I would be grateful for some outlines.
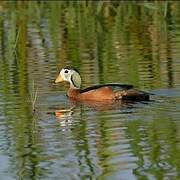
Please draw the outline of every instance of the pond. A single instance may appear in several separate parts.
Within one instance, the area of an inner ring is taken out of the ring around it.
[[[0,179],[117,179],[127,180],[142,179],[180,179],[180,36],[180,2],[175,2],[115,2],[111,3],[102,1],[96,2],[91,1],[65,2],[38,2],[28,1],[9,2],[1,1],[0,6],[0,146]],[[74,104],[67,98],[66,93],[69,86],[66,82],[56,85],[54,81],[61,68],[67,65],[71,65],[77,68],[81,74],[84,88],[95,84],[118,83],[133,84],[136,88],[152,93],[150,102],[119,103],[114,106],[93,106],[85,104]]]

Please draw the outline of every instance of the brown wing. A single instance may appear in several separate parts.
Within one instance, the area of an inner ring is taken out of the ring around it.
[[[116,91],[120,91],[127,90],[133,88],[133,85],[126,84],[122,84],[115,83],[111,84],[99,85],[92,86],[84,89],[79,92],[82,93],[90,91],[95,90],[96,90],[103,87],[107,87],[111,88],[114,92]]]
[[[128,90],[116,92],[115,95],[115,99],[131,100],[140,101],[145,101],[149,100],[149,93],[142,91],[134,89],[128,89]]]
[[[101,87],[94,89],[93,89],[86,91],[80,93],[79,98],[82,100],[94,100],[99,101],[110,100],[114,99],[114,94],[112,88],[107,86],[103,86],[105,87]]]

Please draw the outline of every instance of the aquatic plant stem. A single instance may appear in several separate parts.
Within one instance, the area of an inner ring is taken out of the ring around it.
[[[31,100],[32,108],[34,112],[36,111],[35,106],[37,98],[38,91],[37,87],[35,91],[35,85],[33,80],[32,91],[31,95],[30,93]]]

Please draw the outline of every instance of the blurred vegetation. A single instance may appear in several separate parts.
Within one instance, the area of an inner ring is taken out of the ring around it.
[[[41,135],[34,128],[33,119],[31,116],[32,107],[26,103],[34,82],[38,90],[38,96],[42,93],[54,90],[51,85],[56,75],[58,69],[62,67],[66,64],[70,64],[77,67],[83,75],[83,82],[85,86],[97,83],[118,82],[131,83],[143,89],[166,88],[177,87],[180,83],[180,67],[178,62],[180,55],[180,3],[175,1],[87,1],[0,1],[0,98],[4,103],[2,109],[3,115],[8,118],[6,124],[12,128],[10,133],[8,128],[7,133],[12,135],[13,142],[10,146],[16,154],[12,159],[16,161],[16,155],[19,159],[17,168],[23,171],[16,174],[22,174],[26,177],[32,179],[46,173],[46,169],[36,166],[44,157],[37,154],[45,151],[45,147],[36,146],[42,139]],[[97,152],[100,158],[104,160],[104,173],[109,167],[106,166],[108,155],[111,154],[107,149],[107,144],[100,143],[112,138],[103,131],[107,121],[100,120],[99,137],[99,148]],[[139,159],[139,167],[143,166],[143,156],[139,151],[141,150],[140,141],[141,132],[133,130],[142,126],[138,124],[133,125],[130,121],[128,135],[135,137],[131,145],[135,154]],[[152,123],[146,133],[150,135],[148,140],[150,144],[154,143],[157,137],[153,137],[156,126]],[[153,157],[153,152],[158,153],[160,147],[152,147],[152,151],[149,154],[151,163],[159,161],[157,157]],[[86,123],[84,120],[80,128],[83,134],[76,134],[77,138],[81,138],[82,135],[86,137]],[[173,156],[171,164],[179,170],[178,160]],[[26,153],[27,147],[32,146],[31,151]],[[78,143],[77,147],[79,155],[81,148]],[[177,149],[172,152],[168,151],[168,154],[177,153]],[[88,157],[86,160],[90,165],[90,169],[93,173]],[[10,108],[5,102],[11,102]],[[173,133],[167,129],[164,133]],[[11,119],[17,119],[16,123],[12,122]],[[88,143],[86,139],[85,145],[87,149]],[[31,161],[31,166],[26,165]],[[165,125],[169,126],[169,120]],[[171,143],[170,146],[174,146],[174,142]],[[86,152],[86,156],[88,153],[88,148]],[[8,137],[6,141],[10,141]],[[137,176],[139,172],[137,168]]]
[[[166,1],[143,2],[139,1],[126,2],[122,1],[118,2],[102,1],[76,1],[59,2],[57,1],[48,2],[40,1],[36,2],[28,1],[13,1],[15,2],[2,1],[0,4],[0,22],[1,26],[0,31],[0,58],[9,70],[5,73],[10,73],[11,66],[17,66],[18,71],[18,75],[12,77],[20,78],[18,83],[27,84],[28,80],[34,78],[26,71],[33,71],[28,55],[35,52],[37,56],[37,66],[42,66],[40,60],[46,56],[47,61],[51,61],[48,59],[49,53],[52,57],[56,67],[61,67],[65,64],[71,64],[77,67],[82,71],[86,68],[94,67],[91,74],[96,74],[98,78],[92,82],[87,78],[87,84],[95,83],[94,81],[104,82],[115,81],[129,82],[145,88],[151,88],[164,85],[161,83],[172,86],[174,81],[172,73],[169,70],[173,63],[171,51],[175,48],[176,44],[171,43],[173,37],[170,33],[176,34],[176,24],[179,20],[180,14],[178,10],[180,6],[180,2]],[[112,74],[120,71],[119,75],[115,77]],[[167,69],[161,68],[167,62]],[[25,86],[18,89],[27,91]],[[166,82],[160,80],[167,78]],[[166,77],[163,77],[167,70]],[[86,63],[89,67],[84,67]]]

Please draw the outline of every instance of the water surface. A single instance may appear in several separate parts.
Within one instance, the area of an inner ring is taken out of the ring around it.
[[[121,179],[125,180],[144,179],[180,179],[180,75],[180,23],[179,2],[136,3],[132,2],[123,3],[83,2],[76,3],[72,2],[0,2],[0,9],[0,137],[0,179]],[[94,106],[86,104],[73,104],[66,96],[67,84],[55,85],[54,81],[59,69],[67,64],[75,66],[81,72],[84,88],[95,84],[114,83],[129,83],[140,89],[147,91],[153,94],[150,102],[124,103],[119,103],[114,106]],[[37,89],[37,99],[35,105],[36,112],[33,113],[31,98],[35,93]]]

